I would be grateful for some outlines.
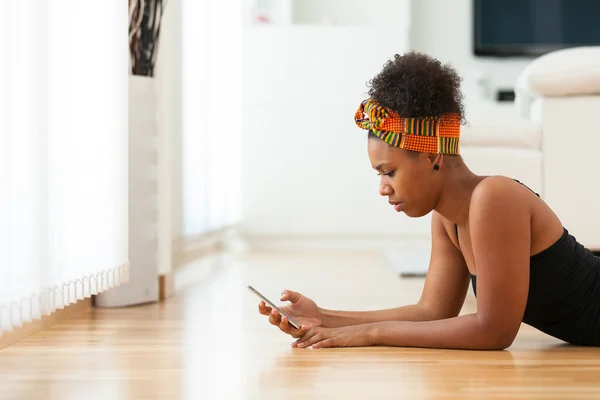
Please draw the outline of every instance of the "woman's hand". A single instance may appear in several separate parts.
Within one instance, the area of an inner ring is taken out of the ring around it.
[[[288,301],[292,304],[278,307],[284,312],[301,324],[301,329],[297,329],[291,325],[286,317],[282,317],[277,310],[271,308],[262,301],[259,304],[259,312],[264,315],[269,316],[269,322],[274,325],[278,326],[281,330],[295,338],[301,337],[312,327],[319,327],[323,325],[323,315],[322,310],[318,307],[314,301],[296,292],[285,290],[281,296],[281,301]]]
[[[293,343],[293,347],[306,348],[311,346],[314,348],[339,347],[361,347],[373,345],[373,329],[371,324],[360,325],[337,328],[328,328],[318,327],[310,328],[303,336]]]

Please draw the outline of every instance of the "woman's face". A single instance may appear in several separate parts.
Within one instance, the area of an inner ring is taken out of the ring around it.
[[[371,164],[380,176],[380,194],[386,197],[397,212],[401,211],[411,217],[420,217],[426,215],[434,209],[438,200],[441,185],[440,172],[433,169],[434,164],[429,154],[411,152],[391,146],[379,139],[369,138],[368,143],[368,151]]]

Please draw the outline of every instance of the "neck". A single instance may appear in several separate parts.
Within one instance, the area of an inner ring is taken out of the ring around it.
[[[440,197],[434,209],[449,221],[460,226],[464,225],[468,222],[469,216],[469,207],[472,194],[475,188],[485,177],[479,176],[470,171],[465,164],[461,164],[454,167],[443,170],[444,175],[442,179],[442,188]]]

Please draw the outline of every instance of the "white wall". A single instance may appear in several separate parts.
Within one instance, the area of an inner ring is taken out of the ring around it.
[[[402,29],[402,25],[409,21],[409,16],[406,12],[409,6],[410,0],[368,0],[369,6],[365,0],[292,0],[292,19],[295,24],[314,24],[318,25],[323,24],[353,26],[394,27],[398,29]]]
[[[477,81],[484,76],[489,76],[492,91],[501,88],[513,88],[519,74],[531,60],[526,58],[489,58],[475,57],[473,50],[473,27],[472,14],[473,0],[412,0],[411,47],[415,50],[427,53],[445,62],[451,63],[463,78],[463,92],[467,109],[467,116],[477,113],[483,101],[491,100],[481,96]]]
[[[394,54],[408,51],[408,28],[405,24],[407,30],[369,27],[296,26],[247,28],[244,34],[243,163],[242,230],[247,236],[292,237],[369,237],[388,238],[395,235],[417,234],[427,232],[428,223],[396,214],[378,192],[379,179],[370,164],[366,150],[367,135],[354,125],[354,114],[368,89],[366,84],[381,68],[384,62]]]

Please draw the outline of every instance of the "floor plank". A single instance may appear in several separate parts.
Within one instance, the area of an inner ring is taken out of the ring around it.
[[[273,328],[256,312],[257,300],[243,287],[248,282],[270,297],[277,298],[283,288],[297,290],[311,297],[324,307],[362,310],[391,307],[413,302],[419,297],[423,279],[398,279],[383,257],[369,253],[328,253],[312,254],[292,253],[213,257],[187,266],[177,274],[178,295],[163,303],[115,310],[95,309],[74,319],[33,335],[17,344],[0,351],[0,399],[316,399],[334,398],[473,399],[491,398],[548,399],[600,399],[600,350],[567,346],[524,325],[511,349],[501,352],[479,352],[392,348],[331,349],[291,349],[290,339]],[[473,312],[477,304],[470,294],[463,312]]]

